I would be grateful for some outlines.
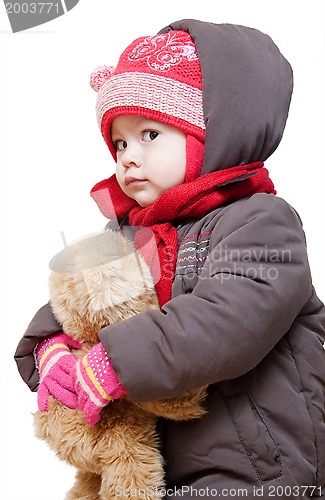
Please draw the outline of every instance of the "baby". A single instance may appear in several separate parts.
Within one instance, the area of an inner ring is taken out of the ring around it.
[[[132,226],[134,243],[150,266],[159,257],[160,276],[156,286],[160,309],[142,313],[115,325],[105,327],[100,333],[101,342],[93,348],[98,360],[93,372],[105,368],[107,375],[99,382],[108,398],[94,403],[96,390],[90,378],[85,378],[70,357],[69,346],[45,376],[37,371],[32,353],[35,345],[44,350],[44,342],[58,334],[61,328],[54,320],[49,303],[37,313],[17,349],[16,357],[23,379],[35,390],[40,378],[49,393],[61,398],[61,402],[90,411],[96,421],[103,406],[125,392],[132,400],[140,402],[176,397],[190,388],[208,385],[205,416],[201,420],[182,423],[161,420],[160,430],[169,498],[215,497],[220,492],[244,492],[246,496],[303,498],[307,495],[324,499],[325,471],[325,352],[322,345],[325,338],[325,310],[312,285],[303,229],[295,210],[278,197],[263,163],[274,151],[281,140],[288,114],[293,84],[291,67],[270,38],[258,30],[230,24],[214,24],[184,19],[166,27],[157,35],[137,39],[123,52],[115,69],[102,67],[92,75],[91,84],[98,91],[97,116],[102,134],[116,162],[116,175],[97,184],[90,192],[102,212],[111,221],[117,219],[122,232]],[[144,236],[148,229],[154,235],[155,245]]]

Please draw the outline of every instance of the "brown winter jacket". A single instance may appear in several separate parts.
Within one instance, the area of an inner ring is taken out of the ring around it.
[[[283,200],[273,195],[256,194],[215,210],[200,220],[178,221],[179,248],[172,300],[163,307],[163,311],[150,311],[103,329],[100,336],[115,369],[130,397],[137,401],[174,397],[189,388],[208,384],[207,413],[201,420],[184,423],[161,421],[162,450],[166,460],[167,498],[182,498],[228,496],[235,498],[301,498],[308,493],[325,499],[325,351],[322,344],[325,340],[325,308],[313,289],[302,226],[296,212]],[[207,128],[203,173],[253,161],[264,161],[276,148],[281,139],[288,112],[292,88],[291,68],[270,39],[258,31],[231,25],[214,25],[186,19],[171,26],[175,29],[188,29],[196,44],[203,73],[203,102]],[[21,375],[34,391],[38,382],[32,351],[39,338],[60,330],[48,304],[37,313],[17,348],[16,359]]]

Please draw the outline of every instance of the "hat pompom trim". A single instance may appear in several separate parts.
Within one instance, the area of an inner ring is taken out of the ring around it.
[[[97,93],[103,85],[112,75],[115,69],[115,67],[111,66],[107,66],[103,65],[105,66],[100,66],[96,68],[95,69],[91,74],[90,77],[90,85]]]

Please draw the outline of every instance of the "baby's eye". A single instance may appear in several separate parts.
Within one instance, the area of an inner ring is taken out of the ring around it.
[[[159,133],[159,132],[152,130],[145,130],[143,134],[143,138],[145,142],[150,142],[154,140],[158,137]]]
[[[115,142],[114,145],[117,151],[123,151],[127,146],[127,142],[123,140],[119,140]]]

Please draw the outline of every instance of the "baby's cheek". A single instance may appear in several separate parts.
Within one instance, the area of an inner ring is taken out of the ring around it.
[[[117,167],[116,169],[116,178],[118,183],[123,190],[122,178],[120,170]]]

